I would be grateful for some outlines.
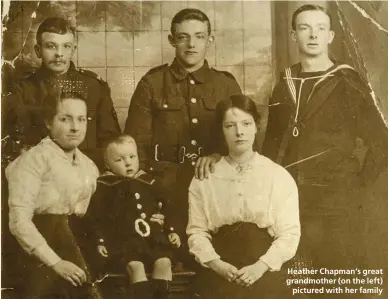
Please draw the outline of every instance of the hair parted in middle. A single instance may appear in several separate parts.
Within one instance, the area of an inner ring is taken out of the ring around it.
[[[43,117],[46,123],[51,123],[54,117],[57,113],[58,104],[67,99],[77,99],[84,102],[87,107],[87,102],[85,93],[80,90],[74,89],[63,88],[60,86],[55,86],[45,98],[44,98],[42,107],[43,109]]]
[[[253,118],[256,124],[260,121],[260,115],[257,109],[255,102],[249,97],[245,95],[231,95],[228,99],[220,101],[217,105],[215,111],[216,119],[216,123],[222,127],[223,119],[224,121],[225,113],[231,108],[237,108],[251,115]]]
[[[260,122],[261,116],[257,109],[255,102],[249,97],[245,95],[241,94],[239,95],[233,95],[226,99],[219,102],[218,103],[215,109],[215,128],[216,134],[215,143],[219,143],[220,152],[225,155],[227,152],[223,130],[223,122],[227,111],[232,108],[236,108],[241,110],[246,113],[250,114],[253,118],[257,127]],[[253,146],[253,150],[258,150],[257,141],[256,139]]]

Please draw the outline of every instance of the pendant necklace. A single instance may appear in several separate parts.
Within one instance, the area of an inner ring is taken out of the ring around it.
[[[251,155],[246,159],[244,161],[238,162],[229,155],[228,154],[228,158],[233,164],[237,164],[237,166],[235,168],[238,173],[240,173],[245,169],[249,169],[250,165],[251,166],[249,162],[251,161],[255,154],[255,152],[253,152],[252,155]]]

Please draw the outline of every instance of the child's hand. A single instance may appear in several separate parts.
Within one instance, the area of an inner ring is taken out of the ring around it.
[[[153,214],[150,219],[151,222],[155,222],[161,225],[162,227],[164,224],[164,220],[165,216],[163,214],[157,213],[159,214]]]
[[[169,242],[177,248],[179,248],[181,245],[181,241],[179,235],[176,233],[172,233],[168,235]]]
[[[108,252],[105,246],[103,245],[99,245],[98,244],[97,249],[101,256],[102,255],[104,257],[108,257]]]

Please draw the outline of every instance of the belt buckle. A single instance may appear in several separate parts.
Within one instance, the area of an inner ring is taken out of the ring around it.
[[[158,162],[160,161],[158,156],[159,144],[156,144],[154,147],[154,159],[157,163]]]
[[[186,147],[185,146],[181,146],[179,149],[178,162],[181,164],[183,164],[185,160],[186,151]]]

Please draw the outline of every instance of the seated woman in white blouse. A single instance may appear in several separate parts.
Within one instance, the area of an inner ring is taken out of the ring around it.
[[[94,163],[77,148],[84,139],[87,126],[87,110],[86,103],[82,95],[69,91],[47,97],[44,102],[44,115],[49,134],[40,143],[21,155],[7,167],[6,174],[9,184],[9,224],[10,230],[25,251],[32,256],[34,266],[31,270],[23,298],[90,298],[95,297],[90,283],[86,283],[89,279],[85,263],[68,223],[68,216],[73,215],[81,216],[85,214],[92,194],[95,190],[98,171]]]
[[[193,179],[189,188],[189,221],[187,229],[189,248],[197,261],[203,266],[199,272],[194,289],[203,299],[230,298],[236,299],[285,298],[291,295],[291,291],[286,288],[280,270],[283,263],[289,260],[295,255],[300,237],[300,229],[297,187],[293,179],[285,169],[253,150],[259,117],[255,104],[251,99],[243,95],[236,95],[219,103],[216,109],[216,119],[219,131],[223,135],[229,154],[223,157],[215,166],[215,171],[205,180]]]

